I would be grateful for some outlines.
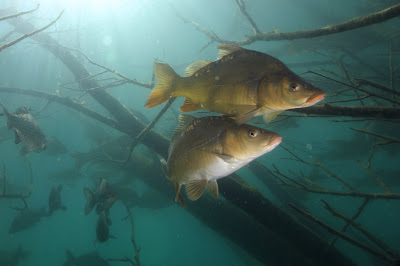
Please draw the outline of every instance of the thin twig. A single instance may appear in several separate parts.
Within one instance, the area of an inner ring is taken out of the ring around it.
[[[392,137],[386,136],[372,132],[371,132],[363,129],[349,128],[355,131],[370,135],[381,138],[388,140],[391,142],[400,143],[400,139],[399,139]]]
[[[254,35],[262,34],[261,33],[261,32],[258,28],[256,24],[250,15],[247,13],[245,4],[243,0],[235,0],[242,13],[248,20],[252,26],[254,31]]]
[[[398,254],[394,251],[388,246],[364,228],[358,223],[356,222],[352,219],[348,217],[336,210],[331,206],[324,200],[320,200],[324,203],[326,209],[333,215],[342,219],[351,225],[358,230],[363,234],[371,241],[374,243],[385,252],[388,256],[393,257],[395,257],[392,259],[400,259]]]
[[[0,21],[16,17],[27,14],[31,13],[35,11],[39,8],[40,4],[36,4],[38,5],[33,9],[26,11],[21,12],[14,14],[2,17],[0,17]]]
[[[7,48],[21,41],[42,31],[50,27],[51,26],[60,18],[64,11],[61,11],[59,15],[50,23],[43,27],[32,32],[25,34],[19,38],[4,45],[0,47],[0,52],[6,48]]]
[[[337,230],[326,224],[309,213],[304,210],[301,209],[290,203],[288,205],[296,211],[306,217],[315,222],[328,231],[333,234],[366,251],[384,260],[389,262],[393,262],[393,259],[378,251],[362,243],[357,241],[350,237]]]

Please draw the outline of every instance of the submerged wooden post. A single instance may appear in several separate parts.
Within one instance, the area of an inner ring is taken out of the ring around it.
[[[214,199],[205,195],[198,201],[188,204],[187,211],[202,221],[208,226],[225,237],[231,240],[265,264],[306,265],[355,265],[336,249],[329,245],[273,204],[254,189],[249,186],[236,175],[232,177],[223,178],[220,183],[221,194],[225,197],[227,201]],[[80,82],[80,86],[84,89],[110,113],[121,125],[118,129],[134,138],[145,126],[135,116],[107,91],[101,89],[89,90],[101,86],[91,78],[83,79],[91,75],[80,62],[71,54],[69,50],[60,46],[56,40],[44,33],[31,36],[45,47],[63,62]],[[167,157],[169,142],[165,137],[152,130],[141,142],[162,156]],[[143,180],[163,194],[172,198],[172,185],[163,177],[160,170],[158,175],[142,176]],[[18,26],[19,31],[28,32],[35,30],[33,26],[20,18],[8,22]]]

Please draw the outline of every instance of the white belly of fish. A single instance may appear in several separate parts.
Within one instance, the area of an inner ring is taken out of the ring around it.
[[[232,173],[236,171],[250,162],[252,160],[247,160],[243,161],[235,159],[233,159],[228,162],[218,157],[219,158],[216,158],[214,163],[210,164],[206,167],[194,173],[191,179],[207,179],[210,181],[219,179],[231,174]]]

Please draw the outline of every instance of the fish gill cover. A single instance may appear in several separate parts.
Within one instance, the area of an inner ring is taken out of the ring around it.
[[[399,26],[400,4],[396,0],[330,1],[305,0],[263,1],[235,0],[207,1],[141,1],[137,0],[41,1],[2,0],[0,11],[0,265],[360,265],[399,265],[399,261],[400,138],[400,37]]]

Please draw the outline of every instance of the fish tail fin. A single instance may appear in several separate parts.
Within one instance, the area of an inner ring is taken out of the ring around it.
[[[175,89],[174,83],[180,76],[167,64],[155,62],[157,63],[154,63],[155,73],[158,82],[156,87],[152,91],[149,97],[146,102],[145,107],[150,108],[154,107],[164,102],[173,97],[172,94]]]

